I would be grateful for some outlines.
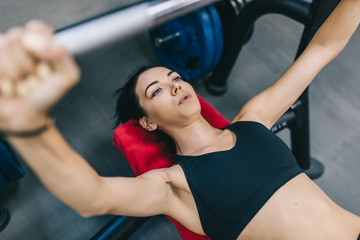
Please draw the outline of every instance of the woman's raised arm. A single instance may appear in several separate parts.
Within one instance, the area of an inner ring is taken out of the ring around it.
[[[52,30],[42,22],[33,21],[24,28],[14,28],[7,33],[0,35],[0,131],[38,176],[42,182],[53,194],[80,214],[86,216],[113,213],[128,215],[144,216],[165,213],[171,191],[165,172],[161,170],[154,171],[135,178],[101,178],[88,163],[70,147],[55,127],[47,122],[47,111],[79,80],[79,71],[71,56],[60,46],[55,43],[52,37]]]
[[[169,213],[171,204],[175,202],[170,200],[174,196],[171,185],[167,177],[166,171],[161,169],[151,171],[137,177],[101,177],[96,172],[88,163],[85,159],[75,152],[62,137],[55,127],[51,126],[45,131],[37,136],[28,138],[8,137],[7,139],[36,174],[44,185],[59,199],[72,208],[81,215],[85,217],[107,214],[113,214],[133,216],[149,216]]]
[[[299,57],[287,70],[281,77],[268,88],[253,98],[247,103],[243,107],[233,120],[233,122],[241,120],[248,120],[262,122],[266,127],[271,128],[274,123],[282,116],[298,98],[320,71],[342,51],[360,23],[360,0],[342,0],[333,12],[319,29],[305,50]]]

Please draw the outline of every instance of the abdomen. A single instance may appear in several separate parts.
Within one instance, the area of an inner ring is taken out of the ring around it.
[[[314,239],[334,240],[343,239],[356,240],[360,232],[360,217],[354,215],[348,212],[337,205],[311,180],[303,173],[291,180],[278,190],[273,195],[249,223],[239,237],[238,240],[265,239],[278,239],[276,240],[289,239],[293,240]]]

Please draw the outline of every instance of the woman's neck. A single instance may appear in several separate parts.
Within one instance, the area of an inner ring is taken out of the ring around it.
[[[213,127],[201,116],[197,120],[190,124],[180,128],[169,129],[165,132],[174,140],[176,147],[177,154],[182,155],[196,155],[204,149],[210,146],[215,143],[217,139],[223,131],[219,129]]]

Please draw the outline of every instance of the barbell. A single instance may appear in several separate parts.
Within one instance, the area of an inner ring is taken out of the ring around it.
[[[55,35],[56,41],[66,48],[72,55],[80,55],[89,52],[106,45],[129,37],[146,30],[157,26],[168,21],[185,14],[201,8],[218,1],[218,0],[157,0],[153,1],[144,2],[127,7],[124,7],[110,13],[107,13],[63,28],[58,30]]]

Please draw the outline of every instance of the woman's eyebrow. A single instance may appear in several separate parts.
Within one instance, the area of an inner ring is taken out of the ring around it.
[[[160,81],[154,81],[148,85],[145,90],[145,97],[147,92],[147,91],[149,87],[153,85],[158,83]]]
[[[145,90],[145,97],[147,92],[147,91],[149,87],[153,85],[158,83],[160,81],[154,81],[148,85]],[[175,73],[175,71],[171,71],[167,73],[167,76],[169,76],[174,73]]]

